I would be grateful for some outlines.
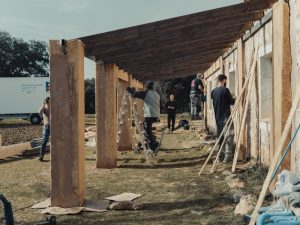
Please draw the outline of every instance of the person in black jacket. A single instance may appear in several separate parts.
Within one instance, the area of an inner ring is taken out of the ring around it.
[[[203,83],[202,80],[204,76],[203,73],[198,73],[195,79],[192,80],[191,85],[190,97],[191,109],[191,120],[196,120],[200,119],[199,113],[201,112],[201,99],[205,94],[205,88]]]
[[[170,95],[170,99],[166,104],[166,106],[168,114],[168,127],[169,131],[171,127],[171,121],[172,123],[172,131],[174,131],[175,123],[176,116],[177,104],[175,100],[175,96],[172,94]]]
[[[226,86],[227,80],[227,76],[223,74],[222,74],[218,76],[218,78],[219,86],[214,89],[211,93],[211,98],[213,101],[213,105],[214,111],[217,127],[217,136],[218,138],[221,134],[223,129],[230,115],[230,106],[235,104],[235,100]],[[233,147],[233,134],[234,136],[233,126],[231,126],[230,129],[228,136],[226,137],[225,150],[225,156],[223,162],[227,163],[232,155]],[[219,160],[221,160],[222,155],[221,155]],[[216,149],[219,150],[219,148]],[[220,143],[219,146],[220,148]]]

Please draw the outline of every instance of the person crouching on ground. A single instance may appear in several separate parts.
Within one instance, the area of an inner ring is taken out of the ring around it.
[[[143,100],[144,102],[144,116],[145,120],[143,124],[146,132],[146,135],[150,149],[155,153],[157,151],[158,143],[156,140],[155,136],[153,135],[152,128],[153,123],[158,121],[159,120],[160,112],[160,97],[158,93],[153,89],[154,83],[150,81],[146,83],[146,90],[144,91],[136,91],[135,88],[128,87],[127,90],[134,98],[138,98]]]
[[[235,104],[235,100],[226,86],[227,79],[227,75],[222,74],[218,76],[218,78],[219,86],[214,89],[211,93],[211,97],[213,101],[213,105],[217,127],[217,138],[219,138],[230,115],[230,106]],[[223,136],[221,139],[225,138],[225,154],[225,158],[223,151],[220,155],[218,161],[222,161],[223,156],[224,158],[223,162],[226,163],[231,159],[233,151],[233,141],[234,131],[233,124],[230,128],[229,134],[225,137]],[[219,142],[219,144],[217,150],[219,150],[222,142],[222,140]]]
[[[50,133],[50,99],[48,96],[43,102],[43,104],[41,108],[39,109],[39,113],[43,119],[43,124],[44,122],[42,137],[40,152],[39,156],[39,160],[42,161],[44,160],[44,157],[47,144],[49,139]]]
[[[176,116],[177,104],[175,100],[175,96],[172,94],[170,95],[170,99],[166,104],[166,105],[168,116],[168,129],[172,131],[173,131],[174,131]],[[171,129],[171,121],[172,123],[172,130]]]

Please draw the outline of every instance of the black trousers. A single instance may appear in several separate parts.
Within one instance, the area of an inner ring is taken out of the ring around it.
[[[154,117],[145,117],[144,126],[145,132],[146,130],[146,135],[148,140],[150,149],[154,151],[155,151],[158,145],[156,139],[154,135],[153,136],[152,127],[153,123],[158,121],[158,118]]]
[[[169,130],[171,127],[171,121],[172,123],[172,130],[174,130],[175,124],[176,114],[174,113],[168,113],[168,126]]]

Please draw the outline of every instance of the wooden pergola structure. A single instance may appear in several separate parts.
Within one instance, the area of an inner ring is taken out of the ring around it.
[[[143,88],[142,82],[148,80],[160,80],[188,76],[207,69],[238,39],[253,25],[253,21],[260,19],[264,14],[264,10],[270,7],[275,0],[257,0],[161,21],[75,39],[61,42],[57,41],[50,41],[50,70],[51,92],[51,200],[52,206],[70,207],[81,206],[85,199],[84,116],[84,56],[96,61],[96,102],[97,158],[96,162],[97,168],[115,168],[117,164],[117,98],[122,95],[126,86],[134,86],[139,89]],[[129,137],[124,135],[120,145],[124,148],[131,148],[131,143]],[[123,134],[128,134],[129,126],[125,126]],[[117,81],[119,86],[117,90]]]

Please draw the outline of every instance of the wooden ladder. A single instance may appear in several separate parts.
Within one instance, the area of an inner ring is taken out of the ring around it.
[[[132,142],[134,144],[135,148],[138,148],[138,144],[141,143],[145,156],[146,159],[148,163],[153,163],[154,158],[154,154],[152,150],[150,149],[147,138],[145,129],[142,122],[140,122],[138,113],[137,109],[137,105],[135,100],[131,94],[126,91],[123,96],[120,108],[118,115],[118,121],[117,142],[117,148],[119,145],[120,139],[122,131],[122,126],[123,126],[125,122],[129,125],[131,134]],[[131,114],[132,118],[125,118],[125,117],[128,113],[128,104],[130,104],[132,112]],[[131,126],[133,125],[128,123],[134,121],[135,126]]]

